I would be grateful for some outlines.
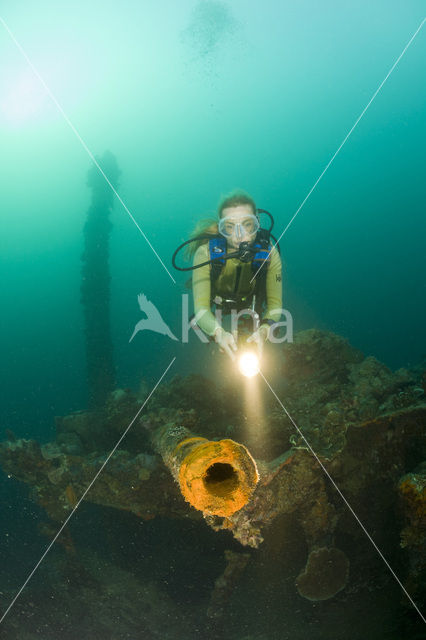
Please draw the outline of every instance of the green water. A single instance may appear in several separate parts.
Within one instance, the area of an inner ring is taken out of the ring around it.
[[[24,3],[1,0],[0,31],[1,284],[2,422],[19,436],[49,439],[53,433],[53,418],[86,406],[84,328],[80,302],[82,232],[91,195],[85,180],[92,163],[88,151],[97,157],[110,149],[121,170],[118,192],[128,210],[116,198],[112,216],[110,264],[112,333],[119,386],[134,386],[142,375],[155,381],[175,354],[174,372],[190,373],[214,369],[207,348],[193,340],[190,345],[176,344],[163,336],[145,333],[129,345],[129,338],[140,316],[136,295],[143,291],[157,306],[175,333],[180,336],[181,302],[186,277],[173,271],[170,260],[175,247],[186,238],[200,217],[213,213],[221,196],[238,187],[246,190],[275,217],[275,235],[279,235],[298,210],[281,243],[284,268],[284,307],[292,313],[295,331],[315,327],[343,334],[355,347],[394,368],[413,365],[425,357],[425,256],[426,26],[420,30],[353,131],[351,129],[425,17],[424,1],[337,1],[172,0],[76,2],[28,0]],[[143,231],[175,280],[175,284],[135,224]],[[334,161],[316,183],[337,150]]]

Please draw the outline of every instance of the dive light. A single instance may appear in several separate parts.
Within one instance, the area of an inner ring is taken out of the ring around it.
[[[251,378],[258,374],[260,370],[260,364],[258,355],[252,351],[245,351],[238,357],[238,365],[240,373],[246,377]]]

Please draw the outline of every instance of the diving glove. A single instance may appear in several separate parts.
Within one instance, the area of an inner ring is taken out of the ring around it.
[[[218,327],[214,333],[214,341],[218,344],[221,351],[227,353],[232,360],[235,360],[235,353],[237,350],[237,346],[235,338],[233,334],[224,330],[222,327]]]

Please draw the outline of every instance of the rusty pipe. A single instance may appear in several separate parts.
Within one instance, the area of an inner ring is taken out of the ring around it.
[[[172,422],[157,428],[152,437],[153,446],[160,455],[179,485],[183,496],[191,505],[205,514],[226,517],[231,515],[246,505],[250,499],[260,478],[255,461],[245,446],[228,439],[213,441],[195,435],[183,426],[177,426]]]

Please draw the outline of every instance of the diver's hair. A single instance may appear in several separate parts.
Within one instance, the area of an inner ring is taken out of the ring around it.
[[[200,235],[205,234],[209,234],[213,236],[218,235],[218,226],[217,219],[212,217],[200,219],[190,235],[190,239],[195,238]],[[200,245],[207,242],[206,238],[196,241],[192,242],[186,246],[185,251],[185,255],[186,259],[191,259]]]
[[[230,193],[226,196],[222,197],[219,203],[218,208],[218,217],[222,217],[222,213],[225,208],[234,207],[241,205],[249,205],[252,209],[254,215],[256,215],[257,208],[254,199],[246,192],[240,189],[236,189]]]

